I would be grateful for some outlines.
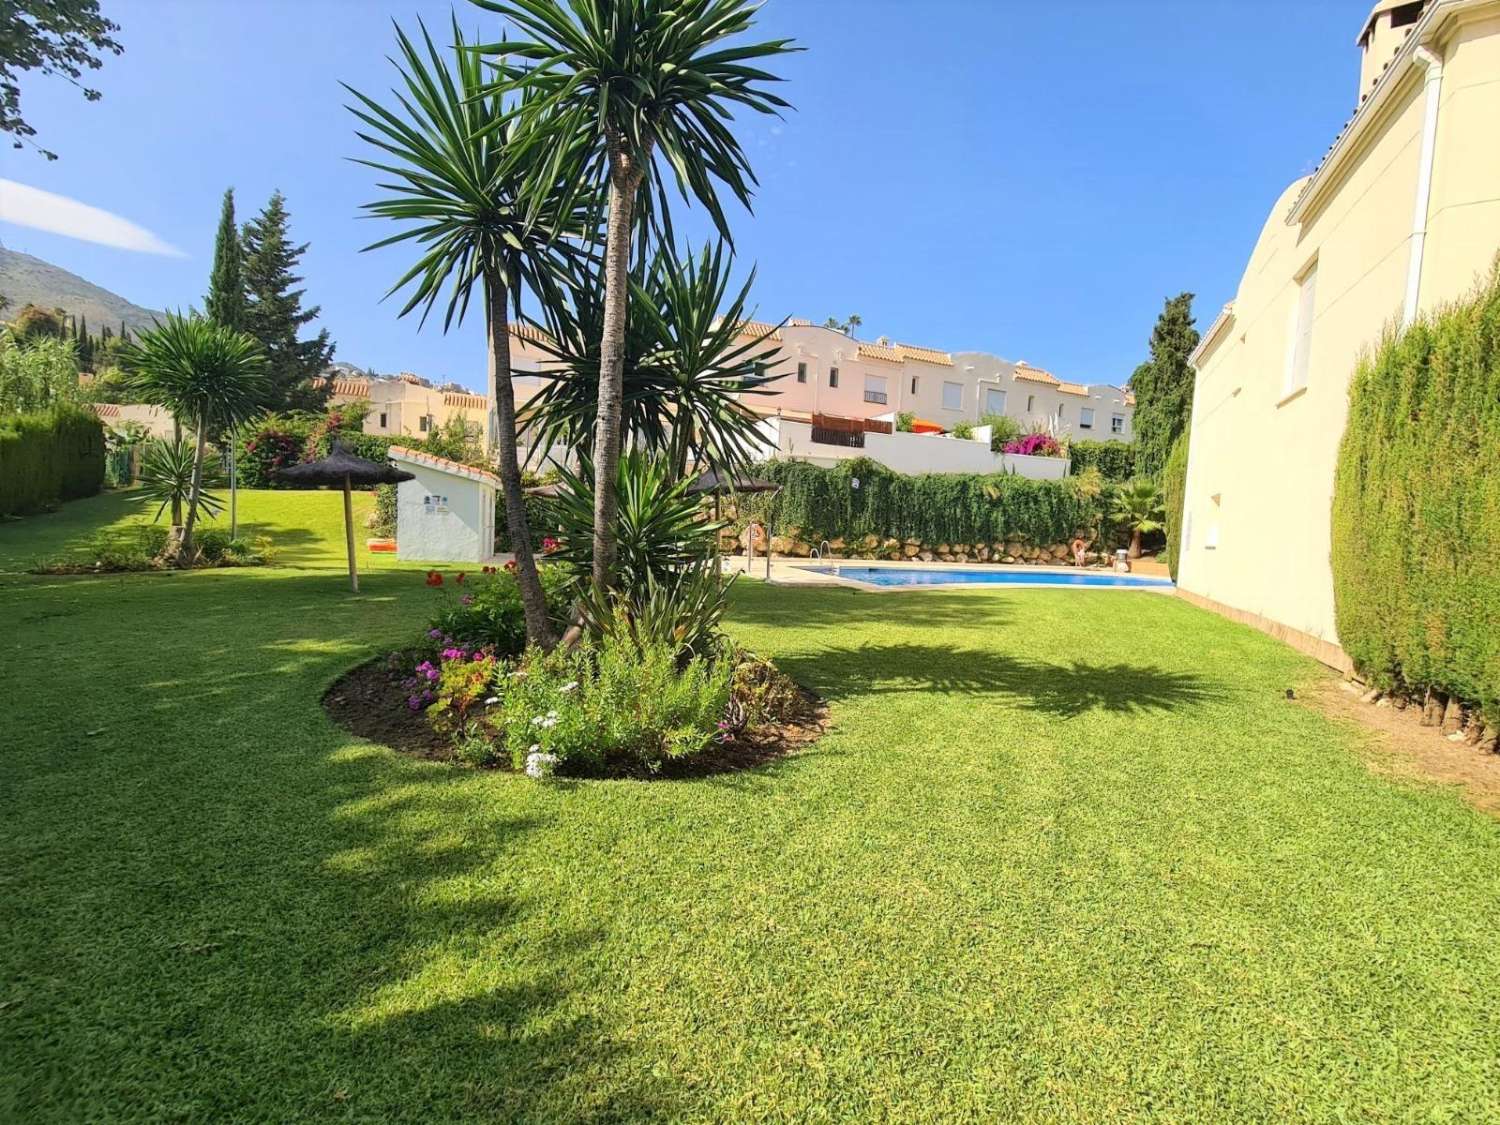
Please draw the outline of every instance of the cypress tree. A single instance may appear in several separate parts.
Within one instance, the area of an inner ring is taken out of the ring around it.
[[[88,334],[86,316],[81,315],[77,321],[76,338],[76,349],[80,370],[93,371],[93,343]]]
[[[224,192],[220,221],[216,237],[213,263],[208,292],[205,298],[205,309],[209,318],[226,327],[238,329],[242,326],[245,303],[245,289],[242,271],[242,249],[235,217],[234,195],[232,186]]]
[[[1187,430],[1191,414],[1195,373],[1188,359],[1200,340],[1192,313],[1193,294],[1185,292],[1167,300],[1150,338],[1150,359],[1138,367],[1131,377],[1130,386],[1136,397],[1134,420],[1137,447],[1136,470],[1143,475],[1154,477],[1159,475],[1177,438]]]
[[[317,378],[330,364],[335,349],[325,328],[309,341],[298,338],[302,328],[319,316],[320,307],[302,308],[303,289],[298,287],[303,278],[293,273],[308,244],[293,245],[288,235],[288,217],[281,192],[276,191],[257,217],[242,228],[243,272],[247,300],[243,313],[242,328],[258,340],[267,354],[267,409],[279,412],[294,410],[321,410],[332,391],[331,382]]]

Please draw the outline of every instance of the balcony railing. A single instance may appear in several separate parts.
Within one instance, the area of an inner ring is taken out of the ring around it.
[[[888,404],[888,396],[886,392],[881,392],[869,390],[864,390],[864,401],[868,403],[881,404]]]
[[[840,416],[813,414],[812,419],[812,442],[851,448],[864,448],[866,432],[889,434],[893,431],[892,423],[869,419],[851,418]]]

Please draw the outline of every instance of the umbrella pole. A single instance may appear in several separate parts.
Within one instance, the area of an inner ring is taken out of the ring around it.
[[[348,564],[352,592],[358,593],[359,589],[352,517],[352,502],[350,477],[346,472],[343,482],[343,501],[346,530],[346,537]]]

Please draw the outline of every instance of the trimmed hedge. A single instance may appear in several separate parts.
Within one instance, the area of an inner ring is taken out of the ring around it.
[[[1073,480],[1038,481],[1011,474],[900,474],[863,457],[828,469],[798,461],[774,461],[755,468],[753,475],[782,485],[780,493],[754,495],[750,505],[759,518],[767,519],[774,534],[795,526],[818,538],[874,535],[931,542],[991,542],[1018,540],[1039,546],[1067,542],[1079,529],[1091,526],[1097,518],[1096,502],[1081,495]]]
[[[1166,548],[1170,576],[1175,583],[1178,577],[1181,543],[1181,535],[1185,503],[1185,492],[1190,434],[1185,431],[1173,444],[1163,469],[1162,487],[1166,516]]]
[[[43,413],[0,416],[0,516],[35,513],[64,501],[98,494],[104,482],[106,445],[103,424],[93,413],[76,407],[64,406]]]
[[[1338,459],[1332,517],[1332,561],[1337,625],[1342,645],[1357,667],[1378,686],[1420,692],[1432,689],[1481,707],[1489,724],[1500,718],[1500,421],[1500,271],[1472,297],[1385,339],[1376,353],[1359,364],[1351,386],[1349,416]]]
[[[1072,462],[1072,473],[1079,474],[1089,468],[1097,468],[1106,481],[1117,482],[1127,482],[1135,477],[1136,449],[1134,443],[1084,440],[1072,442],[1069,447],[1069,455]]]

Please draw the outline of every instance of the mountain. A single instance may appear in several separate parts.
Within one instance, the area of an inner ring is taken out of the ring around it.
[[[62,268],[30,255],[0,247],[0,293],[10,302],[1,316],[8,319],[28,303],[48,309],[62,308],[73,317],[86,317],[91,334],[96,334],[106,325],[117,331],[122,320],[132,330],[148,328],[165,314],[141,307]]]

